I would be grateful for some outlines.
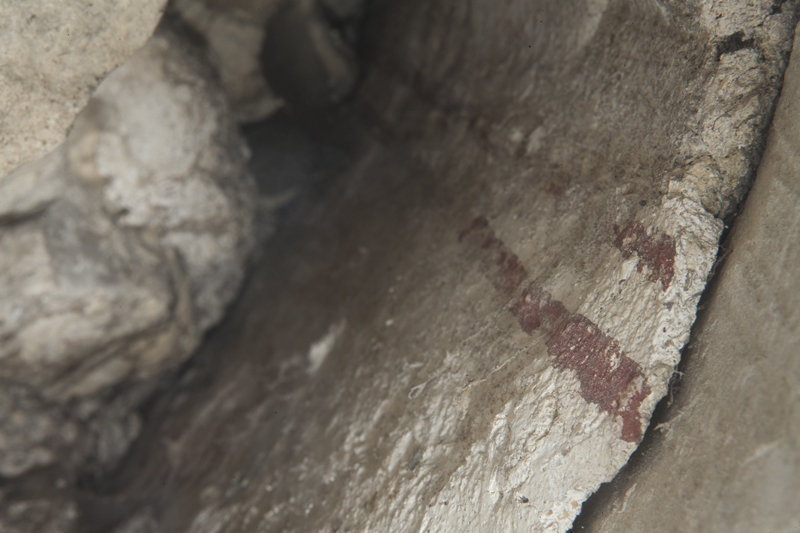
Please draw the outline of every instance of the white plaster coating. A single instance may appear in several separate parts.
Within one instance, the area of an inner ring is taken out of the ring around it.
[[[620,440],[620,423],[580,397],[580,384],[571,371],[561,372],[551,367],[529,378],[534,381],[526,386],[528,393],[496,415],[487,442],[474,444],[463,466],[453,473],[446,488],[436,498],[437,504],[427,509],[419,531],[522,531],[567,532],[586,498],[625,463],[637,445]],[[715,258],[718,240],[723,224],[701,206],[697,192],[678,181],[673,181],[660,207],[642,220],[649,234],[664,232],[676,239],[675,276],[665,292],[660,282],[647,281],[648,270],[637,271],[637,256],[626,260],[618,249],[611,249],[594,288],[577,311],[596,323],[602,331],[618,341],[625,354],[641,365],[652,391],[640,407],[644,432],[655,404],[666,393],[667,385],[695,317],[697,303]],[[431,427],[428,443],[453,432],[455,415],[434,431]],[[446,452],[441,445],[425,449],[430,458]],[[391,530],[391,523],[378,523],[376,530]],[[468,396],[459,407],[465,411],[469,405]],[[416,499],[413,488],[403,499]],[[425,463],[419,464],[420,476],[424,476]]]
[[[309,365],[307,370],[309,374],[315,374],[335,346],[336,342],[345,330],[346,322],[342,320],[330,326],[326,334],[316,342],[311,345],[308,354],[308,359]]]
[[[775,6],[775,2],[768,0],[734,0],[706,0],[700,3],[700,13],[699,22],[717,37],[725,37],[740,31],[749,36],[757,26],[761,25],[767,18]]]
[[[649,234],[665,233],[674,239],[676,249],[673,280],[665,291],[659,281],[649,283],[647,266],[640,273],[637,267],[638,259],[635,255],[626,261],[616,249],[610,252],[606,264],[612,274],[601,278],[595,290],[587,296],[579,311],[599,326],[602,331],[618,341],[624,353],[643,367],[653,393],[646,399],[640,411],[649,414],[659,399],[665,394],[668,381],[680,359],[680,351],[688,340],[690,330],[696,316],[696,307],[716,257],[717,244],[723,228],[723,223],[705,210],[696,191],[679,181],[672,181],[659,209],[642,218],[642,222]],[[645,428],[649,417],[645,415],[643,422]]]
[[[718,216],[729,216],[741,200],[748,185],[748,176],[754,172],[753,145],[766,126],[772,104],[779,91],[773,82],[785,66],[785,56],[791,49],[793,24],[791,12],[774,12],[775,3],[770,0],[743,1],[715,0],[701,3],[701,14],[697,22],[715,37],[719,47],[731,38],[741,44],[741,49],[726,52],[721,47],[717,50],[719,66],[711,80],[707,80],[703,89],[704,99],[693,120],[690,134],[684,138],[684,149],[691,166],[711,167],[704,177],[688,171],[687,179],[693,179],[707,210]]]

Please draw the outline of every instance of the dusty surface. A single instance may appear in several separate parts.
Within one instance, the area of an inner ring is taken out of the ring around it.
[[[754,186],[724,248],[728,254],[693,332],[673,397],[632,462],[611,485],[602,488],[576,526],[576,531],[611,533],[637,531],[800,532],[800,368],[800,294],[796,285],[800,270],[800,170],[797,159],[800,144],[800,58],[793,56]]]
[[[101,531],[137,512],[159,531],[567,531],[586,497],[615,474],[635,448],[679,358],[716,251],[722,221],[744,190],[779,85],[793,21],[793,4],[720,2],[710,15],[694,4],[621,2],[508,3],[501,11],[493,1],[387,3],[377,4],[372,24],[376,46],[355,110],[364,117],[359,152],[348,171],[327,186],[324,205],[279,238],[249,282],[232,316],[213,334],[173,391],[151,406],[146,434],[124,468],[81,502],[86,531]]]
[[[13,414],[0,425],[2,442],[30,455],[8,455],[0,465],[0,527],[12,531],[106,532],[389,531],[567,531],[591,492],[614,476],[635,450],[679,360],[717,251],[717,238],[749,186],[790,47],[796,2],[658,2],[578,0],[563,3],[483,0],[381,1],[371,4],[365,76],[354,103],[303,120],[338,166],[328,179],[303,178],[310,198],[300,203],[250,279],[234,311],[164,394],[146,407],[143,435],[120,469],[105,476],[103,467],[68,480],[58,463],[73,441],[66,415],[23,389],[6,388],[0,401]],[[158,79],[121,71],[117,90],[126,104],[90,106],[63,149],[3,180],[13,194],[0,195],[2,222],[10,230],[1,245],[53,268],[2,268],[7,293],[28,290],[43,305],[75,282],[95,298],[99,287],[145,302],[138,317],[111,303],[67,305],[37,330],[10,323],[33,315],[7,310],[3,341],[23,333],[28,349],[4,342],[3,378],[38,387],[57,402],[109,390],[81,407],[87,414],[116,418],[92,441],[98,460],[111,465],[140,429],[138,415],[129,411],[153,390],[153,381],[124,394],[108,385],[147,375],[186,356],[204,328],[219,319],[218,302],[230,297],[242,270],[231,260],[241,249],[220,220],[252,203],[256,193],[235,187],[226,172],[241,166],[245,154],[235,151],[216,169],[214,136],[195,95],[209,87],[203,81],[165,89],[144,109],[129,97],[136,88],[159,88]],[[790,472],[793,441],[776,436],[751,447],[740,487],[762,472]],[[84,319],[95,312],[116,336],[86,360],[87,329],[62,326],[72,314]],[[233,208],[212,194],[185,211],[179,202],[197,192],[179,179],[184,171],[218,182]],[[262,191],[281,190],[282,178],[267,156],[259,177]],[[187,81],[186,61],[166,61],[159,72]],[[163,143],[153,137],[143,117],[166,119]],[[185,103],[184,112],[172,113],[159,106],[172,99]],[[354,2],[325,3],[332,12],[349,13]],[[128,334],[135,327],[152,337],[140,344]],[[206,238],[191,229],[203,213]],[[136,265],[161,276],[136,277]],[[775,334],[795,335],[793,322]],[[109,248],[128,253],[110,261]],[[661,429],[679,426],[680,415]]]
[[[82,0],[75,2],[63,2],[59,0],[6,0],[0,6],[0,179],[19,166],[48,152],[63,140],[76,115],[84,108],[92,92],[107,73],[122,63],[149,38],[160,19],[166,0]]]

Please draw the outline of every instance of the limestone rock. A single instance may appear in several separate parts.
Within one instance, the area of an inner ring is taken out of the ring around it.
[[[237,120],[244,122],[254,122],[268,117],[282,105],[282,101],[273,94],[262,74],[258,59],[264,36],[264,26],[280,6],[282,0],[247,0],[236,2],[224,2],[209,0],[176,0],[172,6],[186,23],[205,38],[211,60],[219,74]]]
[[[44,154],[61,142],[77,114],[86,104],[92,92],[102,78],[144,44],[160,19],[166,0],[83,0],[68,3],[48,0],[7,0],[0,5],[0,179],[15,168]]]
[[[186,23],[204,37],[208,45],[210,57],[218,71],[232,105],[235,117],[241,122],[254,122],[268,117],[284,103],[276,95],[297,105],[336,103],[352,92],[358,73],[354,47],[363,13],[363,0],[248,0],[232,3],[209,0],[178,0],[172,5]]]
[[[77,120],[68,144],[71,167],[78,178],[89,184],[101,182],[103,205],[118,227],[157,234],[163,247],[177,252],[188,281],[192,302],[192,318],[199,332],[219,321],[225,307],[238,289],[247,256],[254,244],[253,221],[256,203],[254,182],[245,169],[249,151],[238,132],[223,93],[213,82],[214,74],[199,52],[174,35],[158,32],[146,46],[99,87],[88,109]]]
[[[61,410],[45,402],[33,391],[24,386],[0,380],[0,476],[7,478],[15,477],[35,467],[48,466],[58,461],[71,462],[71,450],[75,445],[78,435],[78,426],[70,422]]]
[[[101,85],[85,110],[77,119],[68,140],[47,156],[23,166],[0,183],[0,378],[18,383],[34,397],[18,396],[13,388],[3,392],[11,398],[0,403],[2,475],[15,475],[58,459],[52,443],[69,428],[79,428],[82,435],[71,443],[76,459],[59,458],[68,466],[88,462],[88,471],[103,472],[116,463],[140,429],[139,417],[132,412],[152,390],[154,378],[184,361],[195,349],[203,332],[218,321],[239,287],[254,242],[255,185],[246,170],[247,150],[229,114],[227,103],[201,53],[164,28]],[[67,405],[66,414],[57,416],[49,405]],[[16,433],[15,427],[27,427],[26,432]],[[70,448],[63,438],[57,445]]]

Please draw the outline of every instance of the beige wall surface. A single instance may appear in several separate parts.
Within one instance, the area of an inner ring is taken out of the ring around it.
[[[754,186],[724,248],[729,252],[697,322],[681,369],[684,374],[674,392],[674,400],[655,424],[638,454],[613,483],[601,489],[586,505],[587,511],[576,524],[575,531],[605,533],[642,531],[663,532],[800,532],[800,283],[800,141],[800,55],[794,52],[787,70],[784,85]]]

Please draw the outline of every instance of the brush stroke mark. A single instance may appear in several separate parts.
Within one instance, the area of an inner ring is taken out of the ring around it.
[[[459,241],[468,246],[470,255],[475,257],[481,271],[498,291],[513,298],[508,310],[517,318],[522,330],[529,335],[540,329],[545,334],[548,353],[553,359],[553,365],[561,371],[572,370],[580,382],[580,393],[583,398],[622,423],[621,439],[627,442],[637,443],[642,437],[641,415],[639,409],[643,401],[651,392],[645,375],[639,364],[624,354],[616,340],[602,332],[599,327],[582,314],[569,312],[562,302],[554,299],[548,292],[525,283],[529,276],[518,257],[496,235],[485,217],[479,215],[459,235]]]
[[[674,275],[674,263],[676,252],[675,240],[664,232],[657,236],[648,234],[641,222],[637,221],[629,224],[620,230],[616,225],[614,229],[616,235],[615,244],[626,259],[635,255],[639,258],[637,269],[640,273],[646,266],[650,271],[648,281],[655,282],[660,280],[663,292],[669,287]]]

